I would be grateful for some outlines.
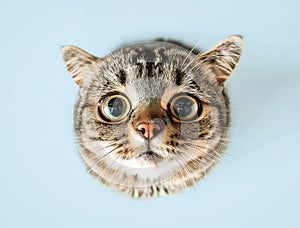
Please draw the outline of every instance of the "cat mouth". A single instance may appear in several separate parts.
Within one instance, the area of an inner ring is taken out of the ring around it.
[[[162,156],[158,155],[158,154],[151,150],[147,150],[149,151],[146,151],[142,153],[137,157],[140,158],[144,158],[146,160],[156,160],[160,159],[158,160],[162,159]]]

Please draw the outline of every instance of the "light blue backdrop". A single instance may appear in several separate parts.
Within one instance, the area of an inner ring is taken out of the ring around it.
[[[300,227],[300,123],[300,56],[299,1],[168,1],[12,1],[1,0],[0,12],[1,117],[0,198],[0,227],[158,227],[252,228],[279,227]],[[74,142],[72,126],[72,111],[77,89],[67,73],[61,58],[60,46],[70,44],[77,45],[101,57],[123,43],[163,37],[182,40],[191,45],[198,43],[200,48],[208,48],[229,34],[242,34],[245,39],[244,52],[240,63],[226,85],[231,96],[232,106],[232,127],[230,133],[230,141],[222,162],[197,186],[180,194],[149,200],[134,200],[99,184],[86,172]]]

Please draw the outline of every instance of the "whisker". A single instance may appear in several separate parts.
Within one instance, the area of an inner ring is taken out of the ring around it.
[[[182,179],[186,180],[185,179],[185,176],[182,170],[183,168],[184,170],[184,164],[180,163],[176,157],[176,155],[174,158],[177,163],[178,163],[179,167],[179,172],[181,175]],[[185,189],[187,187],[185,181],[183,182],[184,184]]]
[[[200,150],[195,148],[193,151],[194,152],[198,152],[194,154],[197,156],[201,156],[204,157],[207,155],[203,152],[205,151]],[[180,152],[187,155],[190,155],[191,150],[189,150],[189,153],[184,150],[187,148],[181,147],[183,146],[179,145],[179,148],[183,149],[183,151]],[[207,163],[200,159],[199,158],[199,162],[201,162],[203,166],[207,165]],[[203,148],[201,149],[205,149],[207,148]],[[205,158],[208,160],[210,159]],[[192,159],[194,159],[193,157]]]
[[[189,167],[190,166],[184,165],[184,167],[183,167],[186,171],[187,174],[189,178],[193,183],[192,185],[195,190],[195,178],[192,172]],[[182,153],[179,153],[179,157],[178,158],[182,160],[183,163],[186,163],[184,159],[181,154]]]
[[[114,170],[113,177],[112,177],[113,179],[116,173],[120,174],[122,172],[119,172],[119,171],[123,165],[124,162],[121,158],[119,161],[120,165]],[[118,179],[116,180],[116,184],[120,184],[120,179],[122,175],[119,175]],[[119,153],[116,158],[115,160],[117,161],[118,158],[122,156],[122,155],[123,154]]]
[[[201,64],[203,63],[203,62],[199,60],[199,62],[194,65],[187,73],[186,71],[186,75],[190,74],[193,70]],[[197,59],[197,57],[194,58]]]
[[[195,67],[204,62],[204,59],[202,59],[198,58],[198,55],[197,55],[181,70],[184,71],[193,63],[194,63],[194,61],[198,59],[200,62],[199,62],[190,70],[185,74],[189,74]],[[209,57],[217,57],[217,55],[212,55]],[[218,56],[220,56],[219,54]],[[197,44],[198,46],[198,43]]]
[[[115,174],[116,170],[117,169],[112,169],[112,167],[117,160],[117,158],[121,155],[117,155],[115,159],[108,165],[103,169],[102,173],[103,175],[101,176],[100,174],[99,176],[103,177],[101,178],[110,176],[112,175],[107,175],[109,171],[113,170]],[[111,182],[111,183],[118,184],[118,183],[113,181],[113,176],[109,179],[111,180],[109,180],[106,178],[105,178],[106,180]]]
[[[87,172],[88,173],[90,173],[93,168],[97,165],[100,163],[98,162],[101,162],[103,158],[104,158],[113,152],[117,149],[123,146],[121,145],[119,145],[119,146],[113,149],[102,156],[91,166],[90,167]]]
[[[106,146],[99,149],[94,152],[95,155],[90,156],[87,158],[89,158],[88,162],[102,155],[99,153],[99,152],[107,148],[112,146],[116,146],[117,144],[115,141],[114,143],[110,143],[112,144]]]
[[[194,64],[194,61],[198,59],[198,58],[197,54],[186,66],[182,69],[183,73],[193,62]]]
[[[94,140],[80,141],[82,142],[77,141],[69,142],[69,144],[73,144],[80,145],[88,143],[90,143],[95,142],[100,140],[98,139],[92,139]]]
[[[215,151],[215,148],[212,148],[207,145],[195,144],[188,142],[186,142],[182,145],[187,145],[193,148],[189,148],[189,150],[193,149],[196,153],[202,152],[202,154],[198,154],[201,156],[207,159],[208,160],[220,160],[221,158],[220,154]],[[201,151],[197,149],[199,148],[208,150],[209,149],[209,152],[208,152],[204,153]],[[213,154],[209,153],[210,152],[213,152]]]
[[[180,67],[181,69],[182,67],[190,55],[198,45],[200,42],[197,42],[196,44],[190,51],[185,58]]]

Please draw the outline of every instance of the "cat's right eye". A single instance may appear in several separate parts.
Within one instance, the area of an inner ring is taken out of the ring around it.
[[[114,95],[106,97],[99,101],[98,106],[98,113],[99,117],[105,121],[110,122],[118,122],[124,119],[128,114],[130,110],[130,104],[127,98],[121,95]]]

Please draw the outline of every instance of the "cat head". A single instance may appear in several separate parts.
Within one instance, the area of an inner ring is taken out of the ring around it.
[[[198,180],[205,176],[208,170],[219,160],[225,144],[229,120],[229,111],[228,102],[224,89],[224,84],[239,60],[242,50],[242,38],[238,36],[231,36],[226,38],[212,48],[205,52],[197,54],[180,46],[171,43],[158,41],[138,43],[121,47],[103,58],[96,57],[75,46],[66,46],[62,49],[64,61],[69,72],[79,88],[79,98],[74,110],[74,120],[75,130],[81,153],[90,173],[94,175],[102,182],[117,189],[136,197],[160,195],[178,191],[192,185]]]

